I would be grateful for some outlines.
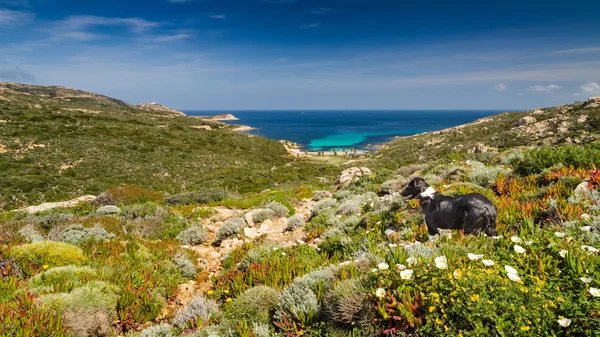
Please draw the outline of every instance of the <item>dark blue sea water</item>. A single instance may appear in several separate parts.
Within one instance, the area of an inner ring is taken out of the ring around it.
[[[227,121],[227,123],[248,125],[257,129],[247,133],[278,140],[283,139],[293,141],[309,151],[325,151],[333,149],[350,148],[361,150],[370,149],[372,145],[388,142],[396,136],[404,136],[429,131],[438,130],[470,122],[483,117],[493,115],[504,111],[490,110],[427,110],[420,111],[398,110],[326,110],[322,111],[314,110],[305,111],[184,111],[189,115],[211,115],[225,113],[230,113],[240,119],[236,121]]]

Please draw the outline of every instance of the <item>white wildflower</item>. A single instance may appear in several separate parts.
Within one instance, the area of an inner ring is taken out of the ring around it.
[[[591,282],[592,280],[593,282],[593,278],[585,277],[580,277],[580,280],[585,283],[586,283],[586,284]]]
[[[571,324],[571,320],[567,318],[564,318],[557,320],[559,324],[563,327],[567,327]]]
[[[590,287],[589,290],[590,294],[595,297],[600,297],[600,289],[592,287]]]
[[[515,236],[513,236],[512,238],[511,236],[511,241],[515,243],[521,243],[522,241],[519,237]]]
[[[402,271],[401,271],[400,275],[403,280],[407,280],[411,278],[413,274],[413,270],[411,269],[407,269]]]
[[[389,265],[387,263],[383,262],[379,264],[378,263],[378,268],[381,270],[385,270],[389,269]]]
[[[435,258],[435,263],[437,268],[440,269],[447,269],[447,258],[444,256],[439,256]]]
[[[561,250],[559,253],[559,254],[562,258],[566,258],[564,257],[568,254],[568,250]]]
[[[560,238],[562,238],[566,236],[566,233],[562,232],[557,232],[553,233],[556,234],[554,235]]]
[[[496,265],[495,264],[495,262],[491,260],[484,259],[483,261],[482,259],[482,261],[484,265],[489,267],[490,266]]]
[[[514,251],[517,253],[521,254],[525,253],[525,249],[523,247],[519,245],[515,245],[514,247]]]
[[[376,296],[380,298],[383,298],[385,295],[386,294],[385,289],[381,288],[378,288],[376,291]]]
[[[468,253],[468,255],[467,255],[469,259],[473,261],[473,260],[477,260],[482,258],[485,255],[481,254],[478,254]]]
[[[591,226],[584,226],[580,228],[582,230],[580,231],[589,232],[591,230]]]

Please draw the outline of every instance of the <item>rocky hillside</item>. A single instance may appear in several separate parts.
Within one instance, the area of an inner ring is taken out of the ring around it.
[[[384,146],[382,150],[377,154],[378,163],[392,167],[399,165],[428,161],[453,153],[464,153],[495,152],[518,146],[549,145],[568,143],[580,144],[592,142],[600,138],[600,97],[595,97],[582,102],[555,107],[543,108],[522,112],[504,113],[480,119],[471,123],[434,132],[430,132],[407,137],[400,138]]]
[[[158,104],[154,102],[150,103],[140,104],[133,106],[136,108],[144,110],[156,111],[181,115],[185,115],[184,113],[173,109],[164,105]]]
[[[194,187],[207,186],[241,192],[255,191],[290,181],[318,181],[316,177],[331,175],[334,168],[314,165],[288,157],[284,147],[279,142],[258,137],[250,137],[232,131],[232,127],[220,122],[182,115],[157,105],[150,109],[146,105],[134,106],[113,98],[73,89],[1,83],[0,92],[0,208],[9,209],[44,202],[59,201],[86,194],[96,194],[103,190],[124,184],[131,184],[168,192],[175,192]]]

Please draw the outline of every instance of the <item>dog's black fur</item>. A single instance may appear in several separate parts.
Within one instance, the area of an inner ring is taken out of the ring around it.
[[[490,236],[497,235],[496,226],[497,210],[494,204],[487,198],[480,194],[474,193],[451,197],[435,192],[429,196],[422,195],[430,186],[424,179],[417,177],[412,179],[404,189],[399,193],[404,197],[408,199],[419,199],[430,237],[433,237],[439,233],[438,229],[453,229],[462,230],[467,234],[472,234],[476,235],[482,232]]]

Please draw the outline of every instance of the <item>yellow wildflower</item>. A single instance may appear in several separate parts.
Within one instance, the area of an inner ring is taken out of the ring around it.
[[[226,301],[228,303],[232,301],[232,298],[227,298]]]
[[[431,312],[435,311],[436,307],[435,309],[435,306],[430,306],[429,308],[429,312]]]
[[[444,325],[444,329],[446,332],[450,330],[448,326]]]
[[[530,327],[528,326],[524,326],[519,330],[524,331],[529,331],[530,329]]]
[[[47,265],[43,265],[43,269],[45,270],[49,268],[49,266]]]
[[[435,322],[437,323],[435,324],[441,325],[442,323],[442,321],[438,318],[436,318]]]
[[[524,287],[520,287],[520,291],[524,293],[528,293],[528,288]]]
[[[473,294],[475,295],[470,296],[470,300],[473,302],[477,302],[480,298],[481,297],[477,294]]]
[[[489,300],[487,300],[487,303],[491,305],[494,303],[493,301]]]
[[[229,294],[229,290],[225,290],[223,291],[225,294]]]
[[[214,293],[214,291],[210,290],[206,293],[209,295],[215,294]]]

